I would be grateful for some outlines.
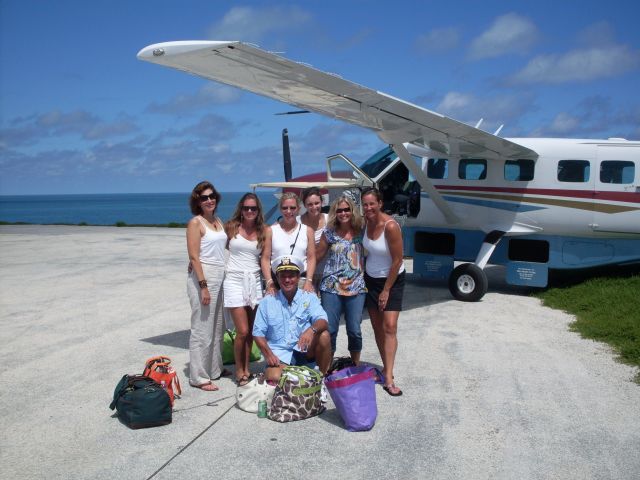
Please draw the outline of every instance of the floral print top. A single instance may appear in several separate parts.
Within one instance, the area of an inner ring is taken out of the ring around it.
[[[326,228],[324,232],[329,248],[326,254],[326,261],[320,286],[321,291],[347,296],[352,296],[367,292],[364,280],[364,250],[362,242],[362,233],[349,240],[337,235],[334,229]]]

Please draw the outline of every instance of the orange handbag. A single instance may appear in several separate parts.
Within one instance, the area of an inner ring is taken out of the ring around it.
[[[170,366],[171,362],[171,358],[164,356],[157,356],[147,359],[145,366],[144,375],[149,377],[161,385],[169,395],[170,399],[170,403],[173,408],[174,396],[178,397],[182,394],[178,375],[174,368]]]

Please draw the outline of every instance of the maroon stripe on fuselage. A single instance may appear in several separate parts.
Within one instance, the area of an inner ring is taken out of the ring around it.
[[[494,192],[518,194],[553,196],[575,198],[592,199],[595,197],[600,200],[605,200],[632,203],[640,203],[640,194],[636,192],[622,192],[582,190],[550,189],[526,188],[490,187],[464,186],[448,185],[435,185],[438,190],[450,190],[484,192]]]

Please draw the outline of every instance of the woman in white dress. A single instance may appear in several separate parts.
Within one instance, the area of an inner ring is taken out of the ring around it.
[[[187,248],[191,266],[187,283],[187,291],[192,311],[191,317],[189,379],[190,385],[206,391],[215,391],[219,388],[212,382],[223,374],[222,351],[223,329],[224,322],[222,312],[222,286],[225,269],[225,246],[227,239],[222,222],[214,213],[220,201],[220,195],[211,183],[204,181],[195,185],[190,198],[190,207],[194,217],[188,222],[186,234],[187,240]]]
[[[280,198],[279,202],[282,218],[271,227],[267,232],[261,261],[263,274],[266,282],[266,294],[275,295],[276,287],[274,280],[276,275],[271,271],[271,261],[278,257],[286,255],[297,257],[303,261],[305,271],[301,275],[305,277],[303,289],[308,292],[314,292],[312,280],[316,267],[314,233],[311,228],[301,224],[296,219],[300,206],[300,201],[297,195],[291,192],[284,192]]]
[[[299,217],[298,221],[304,225],[309,226],[314,232],[314,241],[317,250],[319,244],[323,233],[327,225],[327,214],[322,212],[322,196],[319,187],[310,187],[302,191],[302,203],[307,211]],[[317,290],[321,281],[324,268],[324,259],[319,261],[316,257],[316,262],[315,271],[312,280],[313,287]]]
[[[229,253],[224,284],[224,304],[231,316],[235,325],[236,335],[234,342],[235,373],[237,384],[241,386],[247,384],[251,375],[249,369],[249,358],[253,341],[252,333],[257,304],[262,297],[261,272],[260,258],[264,246],[266,233],[271,228],[264,224],[264,220],[261,202],[254,193],[246,193],[240,200],[231,219],[225,225],[225,230],[228,238],[227,245]]]

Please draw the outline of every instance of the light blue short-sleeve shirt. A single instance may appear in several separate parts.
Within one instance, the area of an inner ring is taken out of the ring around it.
[[[299,351],[297,343],[302,333],[318,320],[327,319],[327,315],[321,305],[317,295],[309,293],[299,289],[290,304],[282,292],[280,290],[275,296],[267,295],[262,299],[257,309],[252,334],[259,337],[265,337],[271,350],[282,362],[290,364],[294,349]]]

